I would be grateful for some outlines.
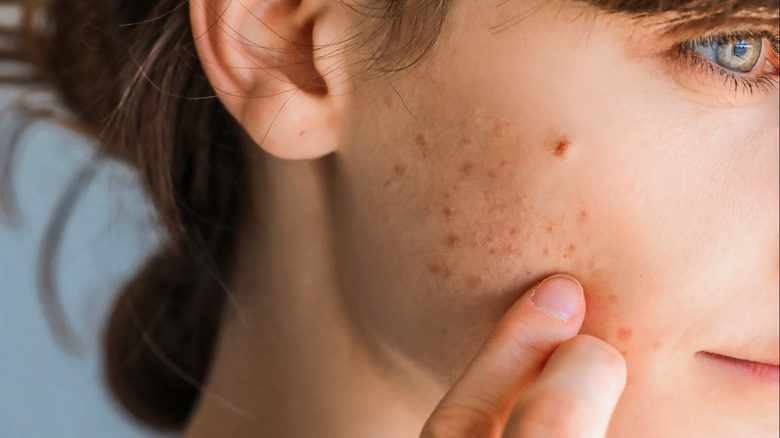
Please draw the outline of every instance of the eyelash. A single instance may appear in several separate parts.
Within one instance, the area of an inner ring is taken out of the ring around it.
[[[742,92],[752,95],[757,92],[769,93],[778,89],[777,74],[758,73],[737,73],[718,65],[695,51],[694,46],[699,45],[708,45],[720,42],[761,37],[762,43],[768,41],[768,50],[773,52],[768,56],[780,57],[780,39],[777,35],[767,31],[742,31],[706,37],[682,43],[678,48],[681,56],[694,68],[703,70],[707,74],[723,80],[728,85],[738,92]],[[767,54],[762,54],[762,58],[766,61]]]

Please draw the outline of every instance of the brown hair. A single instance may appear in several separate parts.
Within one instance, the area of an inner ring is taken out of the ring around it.
[[[187,0],[3,0],[23,10],[19,29],[0,33],[13,43],[8,50],[0,50],[0,59],[24,61],[35,69],[23,82],[51,87],[72,115],[71,125],[98,139],[99,154],[121,160],[138,169],[144,187],[155,208],[165,234],[165,242],[122,289],[104,333],[105,367],[110,387],[125,408],[142,421],[160,428],[182,428],[199,394],[200,384],[207,374],[218,329],[239,226],[246,161],[238,146],[239,128],[214,95],[194,51]],[[362,12],[379,24],[348,42],[352,45],[377,41],[370,68],[381,73],[411,66],[433,46],[452,0],[368,0]],[[741,4],[776,8],[777,0],[705,1],[592,0],[592,4],[611,11],[645,15],[672,10],[730,9]]]

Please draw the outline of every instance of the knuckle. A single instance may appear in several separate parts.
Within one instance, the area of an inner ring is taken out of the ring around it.
[[[570,391],[556,389],[546,391],[538,396],[527,401],[521,409],[519,425],[520,431],[520,436],[541,436],[553,438],[583,437],[588,429],[588,422],[591,417],[590,408]]]
[[[499,423],[494,415],[480,409],[473,407],[461,405],[446,405],[448,406],[438,408],[428,420],[424,426],[420,438],[450,438],[483,437],[497,436],[499,432]]]

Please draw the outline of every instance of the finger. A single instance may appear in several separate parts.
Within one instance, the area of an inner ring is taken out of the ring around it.
[[[611,417],[626,382],[626,366],[622,355],[609,344],[592,336],[579,335],[563,343],[551,356],[541,374],[532,387],[522,395],[506,428],[504,438],[547,438],[551,437],[584,438],[603,438],[606,434]]]
[[[455,385],[444,397],[424,427],[422,438],[499,437],[513,405],[522,389],[538,375],[550,355],[562,342],[576,335],[582,323],[585,307],[582,287],[575,278],[565,275],[556,275],[546,279],[519,299],[500,320],[479,352]]]

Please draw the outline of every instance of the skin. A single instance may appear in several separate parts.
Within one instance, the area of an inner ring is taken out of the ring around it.
[[[249,10],[216,0],[190,3],[198,51],[221,100],[247,131],[247,150],[254,155],[252,195],[233,283],[236,305],[229,309],[207,390],[188,429],[187,436],[208,436],[210,430],[237,436],[417,436],[436,405],[462,375],[501,316],[533,285],[555,272],[572,273],[583,285],[587,308],[580,332],[610,344],[626,359],[627,383],[610,423],[608,436],[777,436],[778,387],[717,366],[697,353],[705,351],[761,362],[778,363],[778,195],[778,85],[750,94],[668,53],[674,45],[702,34],[664,36],[657,22],[641,23],[569,2],[548,2],[516,25],[492,33],[490,29],[530,9],[532,2],[455,2],[435,49],[413,68],[387,77],[366,79],[361,73],[370,48],[322,57],[294,53],[295,67],[250,44],[235,44],[235,33],[270,48],[297,40],[327,46],[359,19],[340,4],[314,0],[294,4],[245,1]],[[322,93],[305,88],[319,72],[328,90]]]

